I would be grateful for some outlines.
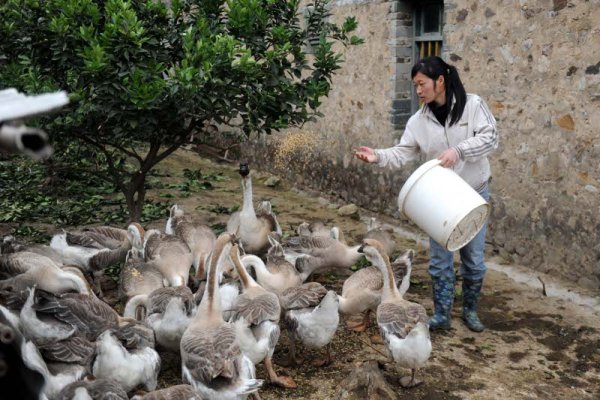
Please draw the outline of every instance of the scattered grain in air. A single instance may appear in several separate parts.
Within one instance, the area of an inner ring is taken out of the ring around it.
[[[276,168],[280,169],[284,169],[288,167],[292,159],[306,165],[313,157],[313,150],[318,139],[315,133],[305,130],[297,130],[288,133],[277,141],[274,158]]]

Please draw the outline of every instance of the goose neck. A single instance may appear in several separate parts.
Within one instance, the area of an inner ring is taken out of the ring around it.
[[[399,293],[395,281],[392,268],[388,258],[380,255],[371,262],[382,272],[383,282],[382,301],[387,298],[399,296]]]

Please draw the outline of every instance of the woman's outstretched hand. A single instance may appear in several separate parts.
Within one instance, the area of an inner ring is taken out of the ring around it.
[[[377,162],[378,157],[377,156],[372,148],[364,146],[360,146],[360,147],[353,149],[354,155],[356,158],[360,160],[368,163],[372,163]]]

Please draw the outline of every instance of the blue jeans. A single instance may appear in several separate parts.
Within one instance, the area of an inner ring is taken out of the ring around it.
[[[487,220],[486,223],[474,238],[466,245],[459,250],[461,263],[460,266],[460,272],[463,278],[473,281],[478,281],[482,280],[487,269],[484,260],[485,239],[487,227]],[[430,259],[429,272],[432,277],[440,277],[445,276],[449,278],[454,276],[453,253],[447,250],[437,242],[430,238]],[[479,193],[485,200],[489,202],[490,196],[490,190],[488,184]]]

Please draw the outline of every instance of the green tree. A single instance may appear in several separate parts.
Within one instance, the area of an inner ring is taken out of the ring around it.
[[[349,35],[357,26],[355,19],[349,16],[340,26],[328,21],[328,0],[318,0],[311,3],[308,19],[299,13],[299,0],[162,0],[4,0],[0,11],[0,86],[14,86],[25,92],[40,92],[63,89],[69,92],[72,101],[66,111],[46,122],[53,143],[79,143],[102,155],[97,174],[111,182],[124,194],[132,220],[139,220],[145,196],[147,174],[158,163],[195,135],[201,138],[209,134],[208,124],[233,127],[248,136],[252,132],[268,133],[301,124],[318,116],[319,101],[331,89],[331,78],[342,62],[342,54],[333,46],[337,41],[345,45],[362,43],[362,39]],[[320,39],[311,56],[306,55],[307,37]]]

